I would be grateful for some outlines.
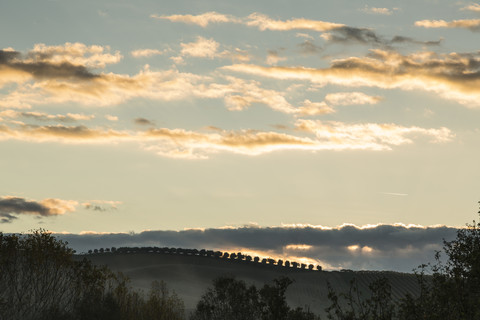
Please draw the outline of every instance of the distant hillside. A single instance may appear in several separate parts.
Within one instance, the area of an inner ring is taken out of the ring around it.
[[[322,314],[325,308],[329,306],[327,286],[328,281],[337,292],[347,292],[350,286],[350,280],[355,277],[362,292],[368,292],[368,284],[382,276],[388,278],[392,287],[394,298],[399,299],[407,293],[416,295],[419,290],[415,275],[411,274],[392,272],[364,271],[317,271],[312,265],[308,271],[309,266],[291,263],[287,268],[284,262],[280,261],[281,266],[274,260],[255,261],[247,256],[210,251],[178,249],[172,250],[157,250],[158,248],[136,248],[132,249],[122,248],[113,252],[95,253],[79,256],[86,257],[96,264],[101,265],[106,265],[114,271],[120,271],[130,278],[134,288],[148,290],[152,281],[157,280],[162,280],[184,300],[187,310],[194,309],[200,297],[212,283],[213,279],[225,275],[233,276],[260,287],[265,283],[281,276],[286,276],[295,281],[287,290],[287,300],[292,307],[301,306],[309,306],[312,311],[318,314]]]

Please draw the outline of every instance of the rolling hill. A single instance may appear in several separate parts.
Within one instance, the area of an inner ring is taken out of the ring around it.
[[[330,305],[328,298],[327,281],[336,292],[347,292],[350,287],[350,280],[356,278],[360,292],[368,292],[368,284],[381,277],[386,277],[392,286],[392,294],[395,299],[400,299],[407,293],[415,295],[419,292],[416,276],[412,274],[384,271],[322,271],[280,266],[273,263],[248,261],[244,258],[238,259],[227,258],[221,254],[203,254],[195,250],[188,250],[176,253],[152,250],[140,250],[134,251],[120,250],[115,252],[82,255],[77,257],[85,257],[98,265],[105,265],[115,271],[119,271],[130,277],[133,288],[147,291],[154,280],[163,281],[183,299],[187,311],[194,309],[201,296],[212,283],[212,280],[220,276],[234,276],[258,287],[279,277],[285,276],[295,281],[287,291],[287,299],[290,306],[308,307],[317,314],[322,314],[325,308]]]

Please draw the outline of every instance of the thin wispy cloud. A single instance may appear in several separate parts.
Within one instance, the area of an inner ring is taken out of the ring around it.
[[[151,15],[152,18],[169,20],[173,22],[180,22],[192,24],[196,24],[202,27],[206,27],[211,23],[238,23],[257,28],[262,31],[268,30],[279,31],[297,30],[328,31],[345,25],[342,24],[334,23],[324,21],[301,18],[286,20],[280,20],[272,19],[268,16],[257,12],[253,13],[246,17],[240,18],[230,15],[226,15],[215,12],[209,12],[198,15],[175,15],[165,16]]]
[[[94,211],[103,212],[111,210],[117,210],[118,206],[122,204],[122,202],[120,201],[99,200],[89,200],[89,201],[81,203],[81,204],[85,209]]]
[[[160,16],[156,14],[152,14],[150,18],[168,20],[172,22],[179,22],[198,25],[202,27],[206,27],[212,23],[226,23],[231,22],[235,23],[240,21],[236,18],[234,16],[221,14],[216,12],[209,12],[198,15],[189,15],[191,14],[184,15],[180,15]]]
[[[382,192],[382,194],[392,196],[396,196],[403,197],[408,196],[408,194],[402,193],[386,192]]]
[[[480,31],[480,19],[461,19],[459,20],[448,21],[442,20],[423,20],[415,22],[415,26],[427,28],[462,28],[477,32]]]
[[[131,55],[136,58],[147,57],[155,56],[156,55],[162,55],[166,52],[161,50],[155,49],[139,49],[131,52]]]
[[[368,14],[383,15],[388,15],[386,16],[392,15],[395,10],[398,10],[398,8],[393,8],[393,9],[378,7],[373,7],[365,6],[364,8],[358,9],[361,11]]]
[[[464,10],[476,12],[480,12],[480,4],[476,3],[471,3],[471,4],[466,6],[460,9],[463,10]]]
[[[340,92],[336,93],[330,93],[325,96],[325,101],[333,105],[342,105],[340,106],[349,105],[357,105],[372,104],[376,104],[382,100],[382,98],[378,96],[371,96],[361,92]]]
[[[0,118],[14,118],[12,119],[20,118],[31,119],[39,121],[52,121],[65,122],[86,121],[91,120],[95,118],[95,115],[91,115],[68,113],[66,115],[58,114],[54,115],[40,112],[21,112],[14,110],[5,110],[0,112]]]

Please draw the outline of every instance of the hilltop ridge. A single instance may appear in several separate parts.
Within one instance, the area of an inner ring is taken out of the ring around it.
[[[392,295],[395,299],[399,299],[407,293],[416,295],[420,292],[415,274],[402,273],[390,271],[354,271],[350,270],[332,271],[324,271],[313,266],[289,261],[276,261],[272,259],[253,257],[239,253],[231,253],[201,249],[161,248],[156,247],[132,248],[123,247],[107,250],[93,250],[89,253],[78,256],[88,258],[95,264],[108,266],[112,270],[121,272],[130,277],[133,288],[147,291],[154,280],[163,281],[183,299],[187,310],[193,310],[202,295],[212,283],[213,279],[223,276],[232,276],[258,286],[271,281],[282,276],[290,277],[294,282],[287,292],[287,299],[289,304],[293,306],[308,307],[315,313],[322,314],[329,305],[327,283],[338,292],[345,292],[349,290],[351,279],[356,278],[359,290],[368,293],[368,284],[381,277],[387,278],[392,286]]]

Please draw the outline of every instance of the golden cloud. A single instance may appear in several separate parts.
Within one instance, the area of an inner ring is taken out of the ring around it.
[[[161,19],[168,20],[174,22],[181,22],[190,24],[194,24],[198,25],[202,27],[207,27],[211,23],[220,23],[233,22],[237,22],[238,19],[232,16],[228,15],[221,14],[216,12],[209,12],[198,15],[179,15],[161,16],[153,14],[151,17],[157,19]]]
[[[22,198],[14,196],[4,196],[0,198],[0,223],[8,223],[16,219],[18,215],[28,214],[29,215],[34,215],[44,217],[62,215],[68,212],[75,212],[78,201],[49,198],[39,201]]]
[[[97,45],[88,46],[82,43],[70,43],[68,42],[63,45],[55,46],[47,46],[44,44],[35,44],[33,49],[28,52],[26,59],[21,60],[24,63],[46,63],[59,65],[63,63],[68,63],[74,65],[79,65],[94,68],[103,68],[108,64],[118,63],[122,59],[122,55],[117,51],[113,54],[107,53],[111,50],[109,46],[105,46],[105,47]]]
[[[196,42],[186,43],[181,43],[181,48],[182,46],[181,53],[182,55],[187,56],[207,58],[213,59],[216,55],[219,47],[219,43],[218,43],[212,39],[208,39],[198,36]]]
[[[146,149],[167,157],[196,158],[206,158],[209,153],[227,152],[254,156],[281,150],[302,150],[309,151],[332,150],[389,150],[394,146],[413,143],[413,139],[420,137],[427,137],[433,143],[447,142],[453,139],[453,134],[447,128],[433,129],[427,129],[416,127],[404,127],[393,124],[349,124],[338,122],[327,122],[299,119],[295,123],[296,130],[307,134],[307,136],[297,136],[279,132],[267,131],[244,130],[232,131],[217,129],[212,132],[193,131],[182,129],[159,128],[142,131],[118,131],[110,129],[92,129],[85,126],[36,126],[21,124],[13,126],[0,125],[0,140],[17,140],[34,142],[87,143],[107,143],[136,142]]]
[[[453,100],[471,107],[480,107],[480,54],[461,54],[457,53],[443,54],[438,54],[431,52],[423,52],[405,55],[390,51],[378,50],[371,50],[371,55],[364,57],[352,57],[344,59],[333,60],[329,68],[319,69],[300,67],[266,67],[248,64],[239,64],[223,67],[224,70],[250,74],[278,79],[291,80],[307,80],[319,85],[333,84],[350,87],[375,87],[386,89],[420,90],[434,92],[447,99]]]
[[[312,102],[309,100],[307,98],[299,108],[295,110],[299,115],[303,115],[307,116],[318,115],[334,113],[336,111],[331,107],[326,104],[328,103],[322,102]]]
[[[477,12],[480,12],[480,4],[476,3],[473,3],[467,6],[462,8],[461,10],[465,10]]]
[[[71,113],[67,113],[66,115],[58,114],[55,115],[38,112],[20,112],[13,110],[6,110],[0,112],[0,117],[13,118],[18,118],[22,117],[25,118],[29,118],[41,121],[47,121],[51,120],[53,121],[68,122],[84,120],[90,120],[96,117],[94,115],[90,115]]]
[[[382,98],[378,96],[370,96],[361,92],[340,92],[336,93],[331,93],[326,95],[325,100],[328,103],[334,105],[338,105],[342,106],[347,105],[355,105],[374,104],[378,103]]]
[[[165,52],[157,49],[139,49],[131,52],[131,55],[136,58],[144,57],[148,57],[156,55],[161,55]]]
[[[220,14],[215,12],[209,12],[199,15],[176,15],[164,16],[152,15],[151,18],[164,19],[174,22],[180,22],[198,25],[204,27],[211,23],[240,23],[249,26],[257,27],[260,30],[273,30],[277,31],[298,30],[327,31],[343,27],[346,25],[317,20],[313,20],[302,18],[287,20],[285,21],[272,19],[266,15],[258,13],[253,13],[244,18],[239,18],[229,15]]]
[[[391,146],[395,146],[413,143],[412,137],[420,135],[429,137],[434,143],[447,142],[453,140],[453,135],[450,130],[446,128],[434,129],[428,129],[416,127],[405,127],[392,124],[378,124],[374,123],[354,124],[347,124],[333,121],[325,122],[317,120],[312,120],[298,119],[295,125],[298,130],[314,133],[316,136],[318,144],[325,148],[329,147],[336,150],[351,149],[380,150],[390,150]]]
[[[346,25],[317,20],[303,19],[305,18],[293,19],[284,21],[280,20],[274,20],[265,15],[258,13],[253,13],[246,18],[245,24],[249,26],[253,26],[257,27],[261,30],[273,30],[277,31],[298,30],[307,30],[318,31],[323,32],[343,27]]]
[[[374,7],[370,7],[366,6],[362,9],[359,10],[369,14],[390,15],[392,15],[393,11],[387,8]],[[396,10],[397,8],[393,9]]]
[[[443,20],[423,20],[415,22],[415,26],[429,28],[464,28],[469,29],[473,31],[480,31],[480,19],[462,19],[460,20],[447,21]]]

